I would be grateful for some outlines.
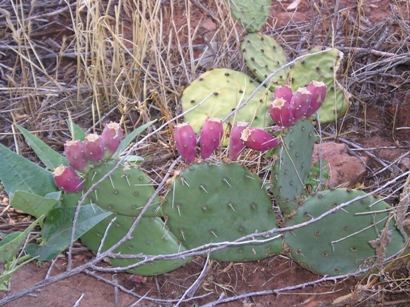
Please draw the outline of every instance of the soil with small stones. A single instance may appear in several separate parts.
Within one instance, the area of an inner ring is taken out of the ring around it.
[[[204,298],[193,301],[198,304],[206,303],[217,299],[223,293],[227,296],[237,295],[241,293],[281,288],[320,278],[299,266],[290,260],[282,256],[277,256],[262,261],[247,263],[226,263],[211,261],[207,275],[195,295],[199,296],[206,295]],[[115,301],[120,306],[128,306],[139,299],[123,292],[86,274],[79,274],[70,278],[53,284],[7,305],[11,307],[25,306],[29,305],[34,307],[47,306],[72,306],[81,298],[79,306],[115,306]],[[110,281],[114,281],[142,296],[147,296],[158,299],[158,301],[141,300],[139,304],[167,304],[160,300],[179,299],[187,288],[193,283],[202,269],[204,261],[200,257],[173,272],[155,277],[142,277],[123,273],[117,274],[99,274]],[[323,283],[313,288],[301,289],[294,293],[285,293],[277,295],[260,296],[229,303],[229,306],[242,306],[244,302],[269,304],[280,306],[308,305],[309,306],[328,305],[336,298],[346,295],[349,291],[347,285],[353,285],[355,281],[351,280],[347,283],[340,284],[330,283]],[[28,288],[45,277],[49,268],[49,264],[42,265],[31,263],[16,272],[13,276],[11,287],[11,293],[18,290]],[[51,276],[63,272],[66,267],[66,259],[59,259],[53,268]],[[89,259],[87,253],[83,253],[74,258],[74,264],[78,265]],[[185,306],[192,305],[188,301]]]

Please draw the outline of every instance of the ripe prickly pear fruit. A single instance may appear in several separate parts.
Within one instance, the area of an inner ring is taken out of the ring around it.
[[[290,102],[292,98],[293,95],[292,90],[288,85],[282,85],[284,86],[279,86],[275,88],[275,92],[274,94],[275,98],[282,98],[285,100],[286,104],[290,104]]]
[[[111,122],[107,124],[106,125],[102,132],[101,137],[104,144],[105,150],[106,148],[105,157],[107,158],[111,157],[116,151],[117,150],[120,143],[124,136],[123,131],[118,123],[114,122]]]
[[[273,148],[280,144],[280,140],[270,134],[264,130],[259,128],[247,128],[242,131],[241,138],[244,142],[246,147],[259,151],[263,152]]]
[[[238,122],[232,127],[230,135],[230,140],[228,154],[229,158],[233,161],[235,161],[239,156],[242,150],[245,148],[245,144],[243,140],[241,139],[241,135],[243,131],[248,125],[248,123],[242,122]]]
[[[64,191],[67,192],[77,192],[81,191],[83,187],[83,183],[81,179],[72,167],[64,166],[65,165],[60,165],[54,170],[53,175],[54,180],[55,184],[59,189]]]
[[[76,140],[70,140],[72,141],[67,141],[64,145],[64,153],[70,165],[70,166],[79,171],[84,171],[87,169],[88,165],[87,158],[86,160],[84,149],[84,145],[82,141]]]
[[[223,125],[222,120],[215,118],[208,118],[205,122],[203,126],[201,131],[200,140],[201,158],[204,159],[208,158],[218,147],[221,141],[223,134]]]
[[[284,98],[275,98],[273,102],[271,104],[269,111],[271,117],[274,122],[280,126],[285,127],[291,126],[292,125],[296,122],[295,118],[293,114],[293,110]]]
[[[174,133],[174,137],[177,149],[179,153],[185,161],[185,162],[189,163],[193,162],[195,158],[196,146],[196,138],[195,133],[191,125],[186,123],[181,123],[183,124],[178,124],[175,128]]]
[[[104,157],[104,144],[102,139],[99,135],[95,134],[90,134],[86,136],[84,142],[83,140],[84,152],[85,158],[89,161],[93,162],[97,162],[101,161]]]
[[[311,94],[311,102],[309,107],[307,111],[306,117],[310,117],[312,115],[318,110],[325,99],[327,91],[327,87],[325,83],[316,81],[312,81],[307,85],[307,89]]]
[[[291,100],[290,105],[293,110],[293,114],[296,120],[296,121],[300,119],[308,117],[307,116],[307,111],[311,103],[312,95],[310,91],[303,87],[304,88],[299,88],[293,95]]]

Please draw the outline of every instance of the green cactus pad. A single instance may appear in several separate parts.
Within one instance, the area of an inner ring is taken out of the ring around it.
[[[207,117],[214,117],[223,119],[234,110],[242,103],[248,99],[257,86],[256,82],[243,73],[223,68],[218,68],[204,73],[197,79],[190,84],[184,91],[181,99],[184,112],[194,107],[208,97],[201,105],[185,114],[185,121],[191,124],[196,133],[199,131]],[[247,105],[240,110],[231,119],[236,121],[249,122],[256,127],[264,127],[271,122],[267,112],[271,93],[267,89],[263,87],[253,97]]]
[[[272,37],[259,33],[252,33],[245,36],[241,45],[241,50],[246,64],[249,69],[260,82],[264,81],[267,77],[269,75],[274,71],[287,63],[286,54],[282,48]],[[288,70],[287,68],[282,70],[272,77],[269,84],[283,84],[286,80]]]
[[[122,244],[119,248],[115,250],[116,253],[129,254],[159,255],[177,253],[186,250],[168,230],[163,222],[160,218],[147,218],[143,217],[132,235],[132,239]],[[146,276],[162,274],[173,270],[181,266],[189,260],[185,259],[183,260],[165,260],[157,261],[130,269],[128,272]],[[129,230],[133,222],[134,218],[125,216],[118,216],[108,232],[102,251],[104,251],[119,241]],[[98,250],[103,236],[108,225],[112,219],[112,215],[109,218],[100,223],[91,230],[81,237],[81,242],[94,252]],[[115,267],[124,267],[138,262],[138,260],[130,259],[110,259],[110,263]]]
[[[305,182],[309,174],[311,167],[311,161],[314,143],[316,139],[313,126],[309,120],[301,120],[291,127],[287,129],[283,138],[283,144],[279,149],[278,156],[279,156],[272,169],[272,190],[275,200],[275,204],[279,206],[283,214],[287,215],[291,215],[298,206],[301,196],[305,189]]]
[[[270,0],[255,0],[251,1],[247,0],[229,0],[230,7],[232,15],[235,17],[248,32],[255,32],[259,31],[266,21],[270,13],[270,9],[272,4]]]
[[[328,49],[326,52],[319,54],[306,57],[302,60],[298,61],[289,72],[288,78],[293,90],[306,86],[310,82],[314,80],[323,82],[327,85],[328,89],[326,98],[318,112],[320,121],[324,123],[334,121],[345,113],[349,105],[349,98],[350,94],[339,84],[335,78],[335,75],[340,65],[341,60],[343,56],[342,52],[336,49]],[[319,49],[312,49],[309,53],[319,52]]]
[[[271,202],[263,187],[260,179],[238,164],[223,164],[219,165],[197,164],[183,171],[174,181],[163,206],[163,211],[167,219],[167,224],[176,237],[188,248],[193,248],[207,243],[232,241],[249,234],[266,231],[276,227],[275,215],[272,209]],[[255,244],[237,247],[231,247],[211,254],[212,258],[224,261],[248,261],[261,259],[281,252],[282,239],[277,239],[263,244]]]
[[[383,201],[379,201],[372,197],[367,197],[352,203],[347,207],[316,222],[288,233],[285,236],[285,243],[290,247],[292,258],[300,264],[310,270],[317,273],[331,276],[352,273],[365,269],[374,264],[376,260],[376,250],[371,246],[370,241],[377,240],[387,223],[391,207]],[[342,203],[350,201],[366,194],[361,191],[339,189],[337,190],[320,192],[308,200],[298,209],[296,217],[289,221],[287,226],[295,225],[316,217]],[[405,239],[395,226],[392,219],[389,224],[389,240],[385,250],[385,256],[389,257],[399,252],[405,244]]]
[[[90,196],[92,201],[102,208],[117,214],[132,216],[136,216],[147,202],[150,197],[154,192],[151,180],[147,175],[133,164],[124,163],[117,168],[109,177],[102,181]],[[92,185],[98,181],[115,166],[116,161],[109,161],[89,171],[86,176],[85,189],[89,189]],[[144,216],[155,216],[157,215],[154,209],[149,209]],[[158,204],[158,199],[152,204],[151,208],[157,207],[154,203]]]

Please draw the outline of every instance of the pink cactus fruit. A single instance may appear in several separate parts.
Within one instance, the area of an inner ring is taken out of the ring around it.
[[[53,175],[55,185],[61,190],[72,193],[73,192],[77,192],[81,191],[83,187],[83,183],[81,179],[72,167],[64,166],[65,165],[60,165],[54,170]]]
[[[244,142],[246,147],[259,151],[263,152],[273,148],[280,144],[280,140],[270,134],[264,130],[259,128],[247,128],[242,131],[241,138]]]
[[[195,158],[196,146],[196,138],[195,133],[191,125],[186,123],[182,123],[177,125],[174,130],[174,137],[177,149],[180,155],[181,155],[185,162],[189,163],[193,162]]]
[[[296,120],[293,114],[293,110],[284,98],[275,98],[273,102],[271,104],[269,111],[271,117],[274,122],[280,126],[285,127],[286,127],[290,126],[294,124]]]
[[[67,141],[64,145],[64,153],[70,165],[70,166],[79,171],[85,171],[89,165],[85,156],[84,145],[82,141],[76,140],[70,140],[72,141]]]
[[[200,140],[201,158],[204,159],[208,158],[218,147],[221,141],[223,134],[223,125],[222,120],[215,118],[208,118],[205,122],[203,126],[201,131]]]
[[[105,147],[106,151],[105,155],[108,157],[112,156],[116,151],[123,138],[124,135],[119,123],[113,122],[111,122],[107,124],[106,125],[102,132],[101,137]]]
[[[297,90],[293,95],[291,100],[290,105],[293,110],[293,114],[295,118],[296,121],[307,117],[307,111],[311,103],[312,96],[311,92],[306,89],[307,88],[302,87]]]
[[[241,139],[241,135],[243,131],[248,125],[248,123],[241,122],[237,122],[232,128],[230,134],[230,139],[228,153],[229,158],[233,161],[235,161],[239,156],[241,152],[245,147],[245,142]]]
[[[84,154],[87,160],[93,162],[97,162],[101,161],[104,157],[104,144],[101,136],[100,136],[96,134],[90,134],[85,137],[85,140],[83,141],[84,147]]]
[[[312,99],[311,97],[311,102],[309,108],[308,108],[306,116],[309,117],[315,113],[318,110],[325,99],[327,92],[327,87],[325,83],[316,81],[311,81],[307,86],[307,90],[311,93]]]
[[[286,104],[290,104],[290,102],[292,98],[293,95],[292,90],[288,85],[282,85],[284,86],[279,86],[275,88],[274,98],[281,98],[285,100]]]

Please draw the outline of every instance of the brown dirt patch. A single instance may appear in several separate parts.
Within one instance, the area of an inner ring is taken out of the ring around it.
[[[215,300],[223,293],[227,296],[248,292],[275,289],[302,283],[320,278],[282,256],[278,256],[261,261],[250,263],[223,263],[212,261],[211,268],[196,295],[210,294],[203,298],[184,305],[201,304]],[[121,306],[128,306],[138,299],[121,291],[116,291],[113,287],[85,274],[79,274],[35,292],[31,296],[27,296],[8,304],[7,307],[30,306],[36,307],[49,306],[72,306],[83,295],[79,306],[115,306],[115,301]],[[140,277],[124,273],[114,274],[102,274],[107,280],[116,281],[128,289],[132,289],[141,296],[145,295],[162,299],[178,299],[195,280],[201,270],[203,259],[197,258],[192,262],[173,272],[155,277]],[[270,295],[251,298],[230,303],[226,306],[242,306],[244,302],[268,305],[273,304],[277,306],[295,306],[299,305],[320,306],[328,305],[335,299],[348,293],[349,287],[355,283],[353,279],[348,282],[340,283],[322,283],[313,288],[309,287],[292,292],[284,293],[278,296]],[[10,294],[18,290],[28,288],[45,277],[49,264],[39,266],[33,262],[19,270],[13,275],[11,290]],[[66,262],[63,258],[56,262],[52,275],[62,272],[65,268]],[[141,305],[160,304],[147,300],[141,300]],[[75,262],[77,266],[84,261],[84,257],[80,255]]]

